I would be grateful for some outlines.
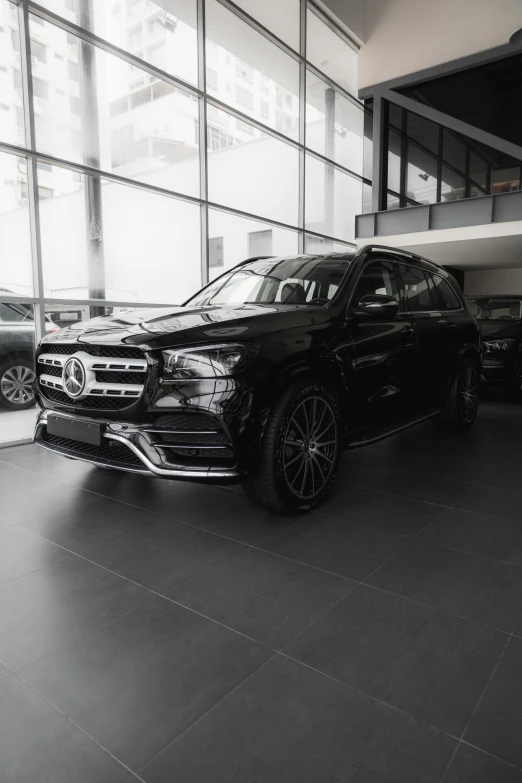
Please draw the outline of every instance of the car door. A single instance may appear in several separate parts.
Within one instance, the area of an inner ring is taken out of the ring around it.
[[[353,429],[369,432],[393,426],[393,422],[408,415],[410,403],[413,377],[416,371],[416,356],[417,350],[415,333],[411,319],[404,311],[402,292],[396,263],[387,259],[374,259],[364,267],[351,295],[348,309],[349,325],[353,348],[352,367],[352,390],[357,399],[357,426]],[[385,316],[381,319],[365,319],[356,315],[357,304],[362,297],[371,294],[383,294],[394,297],[399,305],[399,313],[394,317]]]
[[[443,308],[443,299],[438,290],[442,277],[418,266],[401,263],[399,269],[403,284],[407,311],[413,320],[417,339],[419,370],[415,392],[416,404],[419,409],[428,411],[440,407],[445,397],[454,364],[455,357],[460,345],[460,331],[458,323]]]

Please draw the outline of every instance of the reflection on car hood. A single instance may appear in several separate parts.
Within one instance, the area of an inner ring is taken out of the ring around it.
[[[520,339],[522,336],[522,324],[520,321],[506,320],[479,320],[478,323],[481,334],[484,340],[493,337],[496,339]]]
[[[111,316],[98,317],[85,322],[80,322],[46,338],[46,342],[74,342],[94,344],[123,343],[153,348],[186,343],[216,342],[233,339],[244,340],[254,339],[264,334],[326,322],[331,318],[327,306],[269,305],[248,305],[163,308],[151,308],[121,313]]]

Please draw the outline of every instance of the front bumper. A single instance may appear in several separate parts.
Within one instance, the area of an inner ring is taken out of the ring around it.
[[[237,483],[241,476],[236,464],[225,467],[217,461],[214,465],[210,456],[204,464],[188,464],[186,460],[176,462],[171,455],[184,449],[201,452],[205,447],[214,453],[216,449],[231,448],[224,445],[203,446],[198,442],[196,448],[169,442],[165,438],[178,438],[182,440],[188,435],[202,435],[206,433],[193,433],[165,428],[156,428],[150,424],[139,424],[100,419],[88,419],[100,423],[102,430],[101,446],[95,446],[51,435],[47,432],[47,417],[52,411],[45,409],[39,413],[36,425],[34,439],[39,446],[68,457],[103,467],[108,467],[129,472],[156,476],[162,478],[213,483]],[[72,419],[79,417],[60,412],[61,416]]]

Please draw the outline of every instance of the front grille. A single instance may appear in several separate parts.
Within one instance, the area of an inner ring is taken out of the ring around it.
[[[41,349],[46,353],[53,353],[63,355],[71,355],[79,351],[82,351],[92,356],[127,359],[143,359],[144,354],[139,348],[120,346],[88,345],[81,343],[74,343],[70,344],[60,343],[48,343],[44,342]]]
[[[121,410],[129,407],[129,398],[123,398],[99,397],[93,396],[80,400],[73,401],[67,394],[56,389],[45,388],[45,392],[42,388],[43,396],[55,403],[69,407],[87,409],[109,411]]]
[[[483,361],[483,366],[486,367],[503,367],[504,365],[504,361],[500,359],[498,359],[486,357]]]
[[[43,342],[37,361],[37,374],[40,391],[44,397],[60,405],[88,410],[105,411],[123,410],[131,406],[141,397],[146,382],[148,365],[145,354],[138,349],[125,346],[84,345],[80,343],[68,344]],[[79,399],[71,398],[66,392],[64,370],[68,357],[78,356],[85,371],[85,386],[84,395]]]
[[[110,463],[114,465],[120,465],[144,468],[143,463],[132,451],[122,444],[106,439],[102,439],[102,445],[98,446],[84,443],[58,436],[50,434],[45,430],[40,439],[60,452],[68,455],[91,458],[97,461],[101,461]]]

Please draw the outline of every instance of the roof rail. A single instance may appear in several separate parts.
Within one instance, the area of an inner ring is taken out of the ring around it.
[[[432,265],[438,268],[443,268],[442,265],[432,260],[422,256],[420,254],[394,247],[382,245],[367,245],[360,248],[358,252],[381,251],[402,255],[409,258],[415,259],[419,259]]]
[[[251,262],[268,259],[274,258],[277,256],[266,256],[262,255],[264,256],[257,256],[248,258],[241,261],[236,264],[233,268],[236,268]]]

